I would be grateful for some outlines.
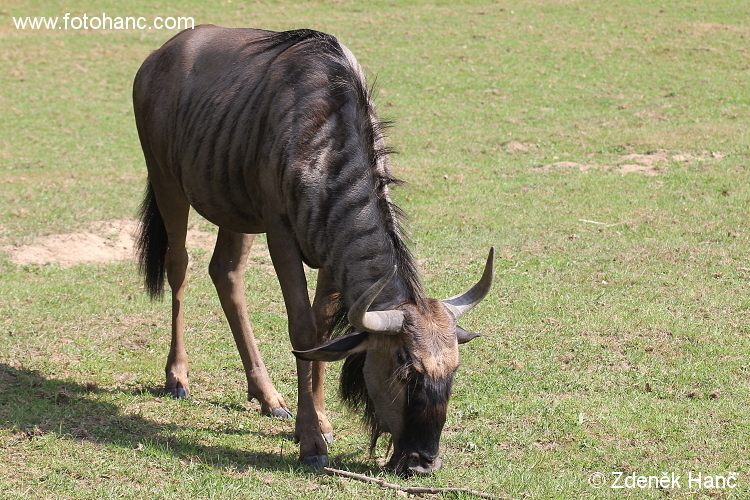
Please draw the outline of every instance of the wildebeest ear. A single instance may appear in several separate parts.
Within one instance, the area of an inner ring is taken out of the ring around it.
[[[368,332],[355,332],[351,334],[336,338],[318,347],[308,350],[301,351],[293,350],[293,354],[299,359],[309,361],[336,361],[344,359],[351,354],[365,350],[367,347]]]
[[[472,332],[467,331],[460,327],[461,326],[456,325],[456,333],[459,344],[463,344],[468,342],[476,338],[482,336],[478,333]]]

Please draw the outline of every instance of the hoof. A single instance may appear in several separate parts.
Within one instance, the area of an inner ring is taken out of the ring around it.
[[[332,432],[328,432],[326,433],[322,433],[323,438],[327,444],[332,444],[334,441],[333,433]]]
[[[293,418],[292,413],[287,409],[283,407],[278,407],[270,410],[268,414],[270,416],[281,419],[289,419]]]
[[[304,465],[311,467],[315,469],[320,469],[324,467],[328,466],[328,455],[313,455],[309,456],[303,457],[302,456],[301,461]]]
[[[167,388],[166,391],[175,399],[183,399],[188,398],[189,394],[188,390],[181,386],[171,388]]]

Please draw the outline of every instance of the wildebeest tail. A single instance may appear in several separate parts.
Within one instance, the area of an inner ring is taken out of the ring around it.
[[[139,265],[139,269],[144,278],[145,288],[152,299],[161,298],[164,290],[164,284],[166,257],[168,242],[167,233],[156,200],[152,185],[148,183],[144,199],[139,212],[140,224],[136,242]]]

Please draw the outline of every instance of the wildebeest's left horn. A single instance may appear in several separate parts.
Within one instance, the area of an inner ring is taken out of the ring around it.
[[[396,271],[395,265],[393,270],[388,274],[372,285],[356,301],[349,310],[348,317],[350,324],[356,328],[373,333],[379,333],[394,334],[401,331],[404,319],[404,315],[402,311],[397,310],[375,311],[368,311],[369,307],[385,286],[393,277]]]
[[[483,274],[479,281],[465,293],[441,301],[453,315],[456,320],[483,300],[490,290],[494,275],[494,247],[490,248]]]

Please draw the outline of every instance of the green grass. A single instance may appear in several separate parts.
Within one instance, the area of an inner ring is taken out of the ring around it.
[[[146,176],[132,115],[130,97],[132,77],[145,56],[172,35],[168,32],[21,32],[13,29],[10,15],[108,14],[113,15],[192,15],[201,23],[281,29],[311,27],[336,34],[377,79],[379,113],[397,123],[390,133],[396,174],[408,181],[394,196],[410,215],[415,250],[432,296],[457,294],[477,278],[489,245],[498,247],[497,276],[492,295],[466,319],[466,327],[485,334],[464,348],[442,443],[445,468],[431,477],[406,480],[403,484],[469,487],[505,496],[537,498],[662,497],[660,490],[620,491],[592,488],[587,479],[592,472],[740,474],[737,489],[701,493],[725,498],[750,496],[750,230],[750,64],[750,13],[742,2],[557,1],[359,4],[200,2],[71,2],[64,4],[11,0],[0,9],[0,246],[27,243],[40,235],[78,231],[94,221],[134,217]],[[0,255],[0,497],[76,497],[392,497],[374,486],[318,475],[297,465],[292,423],[260,417],[255,404],[246,404],[242,368],[206,270],[209,255],[195,251],[187,300],[187,334],[193,398],[177,402],[158,395],[169,338],[169,305],[147,301],[133,264],[18,266]],[[248,270],[248,297],[256,332],[274,382],[289,403],[296,401],[295,376],[282,299],[275,278],[261,267]],[[335,466],[378,475],[357,417],[337,402],[335,369],[330,371],[328,404],[337,439],[330,451]],[[615,167],[582,171],[538,167],[564,161],[616,167],[627,154],[663,151],[692,157],[658,163],[657,175],[621,174]],[[524,151],[506,146],[510,140],[526,144]],[[684,486],[675,496],[693,497]]]

